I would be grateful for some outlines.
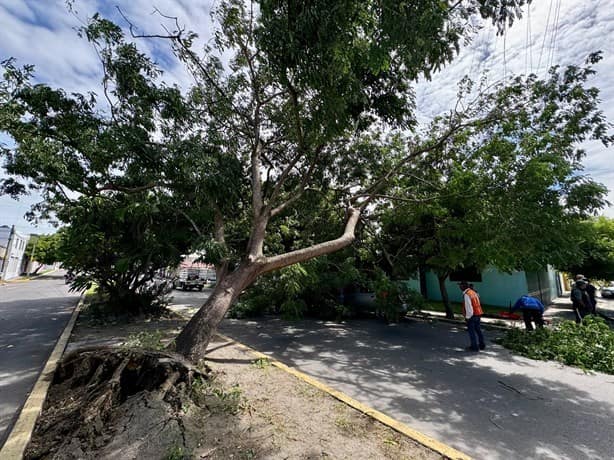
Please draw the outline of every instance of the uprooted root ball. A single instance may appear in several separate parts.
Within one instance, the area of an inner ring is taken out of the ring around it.
[[[125,450],[127,443],[136,449],[132,458],[148,456],[147,451],[154,452],[164,445],[185,445],[185,429],[181,414],[186,401],[190,398],[192,384],[196,381],[200,383],[208,378],[210,371],[197,369],[176,354],[138,349],[122,349],[96,348],[76,351],[65,358],[57,370],[41,417],[37,423],[32,441],[28,447],[25,459],[49,458],[64,459],[113,457],[113,452],[131,455]]]

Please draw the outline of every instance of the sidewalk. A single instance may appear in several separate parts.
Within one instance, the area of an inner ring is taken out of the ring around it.
[[[565,320],[575,321],[575,316],[573,311],[570,297],[564,293],[563,296],[553,299],[551,304],[547,306],[543,316],[547,324],[552,324],[558,321]],[[412,319],[435,320],[455,324],[464,324],[464,320],[457,314],[455,319],[447,319],[444,312],[428,310],[423,310],[415,313],[408,313],[406,317]],[[481,320],[483,326],[494,328],[523,328],[524,324],[522,319],[512,320],[501,317],[483,316]],[[597,311],[602,315],[614,320],[614,299],[609,299],[597,298]],[[502,308],[502,312],[508,311]]]
[[[58,271],[60,269],[51,269],[34,275],[30,274],[31,275],[25,275],[14,278],[8,280],[4,280],[0,279],[0,287],[4,286],[33,280],[37,279],[41,279],[42,277],[47,276],[53,273]]]
[[[564,294],[564,295],[553,300],[552,304],[548,308],[544,314],[544,318],[554,320],[567,319],[565,320],[575,321],[575,316],[572,308],[572,304],[569,293]],[[597,296],[597,313],[614,321],[614,299],[605,299]]]

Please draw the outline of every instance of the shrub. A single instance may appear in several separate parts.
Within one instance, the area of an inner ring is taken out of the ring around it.
[[[86,303],[86,311],[92,318],[102,320],[111,318],[126,317],[125,318],[142,315],[157,317],[162,316],[168,312],[167,307],[169,303],[169,297],[166,291],[166,286],[157,286],[151,283],[139,287],[137,290],[127,290],[122,292],[121,295],[112,295],[102,287],[98,286],[97,291],[89,296]],[[91,282],[87,288],[91,288]]]
[[[544,328],[533,331],[527,331],[519,329],[510,329],[500,341],[502,345],[532,359],[545,360],[556,360],[568,365],[576,366],[586,370],[593,370],[611,374],[614,374],[614,332],[601,317],[587,316],[580,325],[570,321],[563,321],[551,329]]]
[[[407,309],[418,310],[418,311],[423,310],[426,304],[426,300],[419,291],[408,287],[405,283],[401,283],[400,295],[401,299],[406,306]]]

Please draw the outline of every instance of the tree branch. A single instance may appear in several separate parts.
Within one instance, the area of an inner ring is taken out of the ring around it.
[[[385,174],[378,178],[372,185],[361,192],[353,195],[351,199],[351,203],[355,203],[359,197],[367,197],[360,205],[360,209],[364,210],[377,194],[377,191],[387,183],[399,170],[413,159],[419,156],[440,148],[455,134],[462,129],[478,123],[489,123],[495,120],[495,118],[487,118],[485,119],[475,120],[465,123],[459,123],[449,129],[433,143],[428,143],[417,149],[411,152],[403,158]]]
[[[265,273],[298,263],[322,255],[332,253],[350,245],[355,240],[355,230],[361,214],[360,209],[354,208],[349,208],[349,214],[343,234],[339,238],[314,245],[310,247],[271,257],[265,258],[264,262],[262,266],[261,273]]]
[[[204,235],[200,229],[196,224],[192,218],[184,211],[180,209],[177,211],[186,218],[190,223],[199,236],[199,237],[203,238],[205,236]]]
[[[298,200],[303,194],[306,189],[307,185],[311,179],[316,166],[318,162],[319,156],[323,147],[319,146],[316,151],[316,153],[307,173],[302,176],[301,182],[295,194],[283,203],[278,206],[271,211],[270,215],[273,217],[279,214],[285,210],[289,206]]]

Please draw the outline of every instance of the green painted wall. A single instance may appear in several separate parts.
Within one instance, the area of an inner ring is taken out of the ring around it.
[[[479,294],[481,300],[484,304],[504,307],[508,307],[511,301],[512,305],[520,296],[527,293],[527,284],[524,272],[514,272],[511,274],[504,273],[492,268],[487,268],[482,273],[482,282],[477,282],[473,283],[475,288]],[[427,287],[429,299],[441,301],[441,296],[438,281],[436,275],[431,272],[427,272]],[[462,295],[457,283],[446,280],[446,285],[450,300],[454,302],[460,302]]]
[[[528,293],[527,274],[523,271],[517,271],[510,274],[498,271],[494,268],[487,268],[482,273],[482,282],[473,283],[483,303],[487,305],[498,306],[506,308],[515,302],[519,297]],[[560,294],[557,284],[557,272],[549,266],[548,269],[540,279],[543,288],[550,297],[543,300],[548,303]],[[426,275],[428,298],[432,300],[441,301],[441,296],[436,275],[429,271]],[[457,283],[446,280],[446,285],[451,302],[460,302],[462,295]],[[407,285],[416,291],[420,290],[419,280],[415,278],[406,281]]]

